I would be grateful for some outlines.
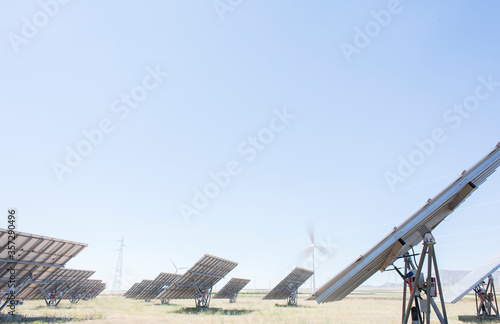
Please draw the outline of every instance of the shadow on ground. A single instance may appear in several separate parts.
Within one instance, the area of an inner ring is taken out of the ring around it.
[[[311,306],[294,305],[280,304],[275,304],[275,307],[290,308],[311,308]]]
[[[74,307],[73,303],[72,305],[65,305],[51,306],[43,305],[37,306],[34,308],[38,310],[41,309],[73,309]]]
[[[173,306],[178,307],[182,305],[177,304],[168,303],[170,304],[164,304],[154,303],[156,304],[152,304],[149,306],[154,306],[169,307],[175,307]]]
[[[459,316],[458,317],[459,321],[461,321],[467,323],[500,323],[500,318],[496,316],[475,316],[461,315]]]
[[[225,310],[218,308],[210,308],[206,309],[202,308],[191,308],[185,307],[181,309],[174,312],[172,313],[181,314],[197,314],[218,315],[230,315],[228,316],[243,315],[248,314],[254,312],[254,310],[238,310],[234,309],[230,310]]]
[[[76,322],[86,320],[92,320],[92,318],[82,318],[60,317],[47,317],[43,316],[29,317],[17,315],[15,316],[4,316],[6,315],[0,317],[0,323],[59,323]]]

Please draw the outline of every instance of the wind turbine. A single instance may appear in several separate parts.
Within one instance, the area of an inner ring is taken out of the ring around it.
[[[175,269],[175,274],[177,274],[178,270],[188,269],[186,268],[188,267],[182,267],[178,268],[172,260],[170,260],[176,270]]]
[[[315,240],[314,225],[310,222],[306,227],[307,232],[309,236],[311,243],[311,245],[300,253],[301,258],[304,259],[309,257],[310,255],[312,258],[312,268],[313,272],[312,279],[312,293],[314,296],[315,290],[316,292],[315,285],[315,274],[316,276],[315,267],[315,250],[317,250],[325,256],[330,254],[328,250],[328,249],[323,246],[319,245],[316,245]]]

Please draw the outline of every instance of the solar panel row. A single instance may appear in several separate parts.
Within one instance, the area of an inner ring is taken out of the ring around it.
[[[44,299],[48,305],[56,305],[63,299],[70,295],[73,290],[80,285],[94,273],[95,271],[67,269],[59,269],[52,277],[43,284],[29,296],[24,299]]]
[[[212,289],[215,284],[223,278],[233,269],[237,266],[236,262],[217,257],[212,255],[206,254],[192,267],[183,275],[167,273],[160,273],[155,280],[144,280],[140,283],[134,285],[123,295],[127,298],[132,298],[148,300],[155,299],[159,299],[163,301],[171,299],[195,299],[198,307],[208,307],[210,301]]]
[[[48,299],[52,303],[56,296],[65,296],[92,275],[94,271],[63,269],[67,262],[76,256],[85,248],[87,244],[20,232],[15,232],[15,236],[9,235],[9,231],[5,229],[0,229],[0,293],[6,300],[0,307],[1,311],[11,299],[21,300],[34,299]]]

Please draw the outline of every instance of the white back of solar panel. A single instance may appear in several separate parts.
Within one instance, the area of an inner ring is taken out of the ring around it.
[[[444,293],[444,298],[445,302],[455,303],[458,301],[474,288],[478,285],[490,275],[494,273],[500,266],[500,250],[491,256],[478,267],[469,273],[453,286]]]

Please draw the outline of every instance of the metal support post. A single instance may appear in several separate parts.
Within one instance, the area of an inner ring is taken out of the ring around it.
[[[294,291],[288,291],[288,297],[287,301],[288,305],[297,306],[298,302],[297,297],[297,290],[292,290]]]
[[[200,289],[196,284],[194,284],[195,292],[195,296],[196,307],[199,308],[208,308],[210,303],[211,295],[212,291],[212,287],[208,288],[209,289],[205,288]]]
[[[414,277],[408,302],[405,307],[406,295],[406,286],[413,276],[412,262],[408,255],[405,255],[405,275],[403,278],[405,281],[405,288],[403,294],[403,310],[402,323],[407,324],[411,313],[412,319],[412,324],[424,324],[422,323],[430,324],[431,306],[438,319],[441,324],[448,324],[447,315],[443,297],[441,284],[434,247],[436,241],[430,232],[424,235],[423,247],[416,273]],[[434,292],[438,292],[441,304],[441,310],[433,299]],[[421,281],[421,275],[424,271],[424,264],[427,257],[427,276],[425,280]],[[435,283],[432,279],[432,273],[433,269],[436,277]],[[423,300],[421,293],[425,293],[426,301]]]

